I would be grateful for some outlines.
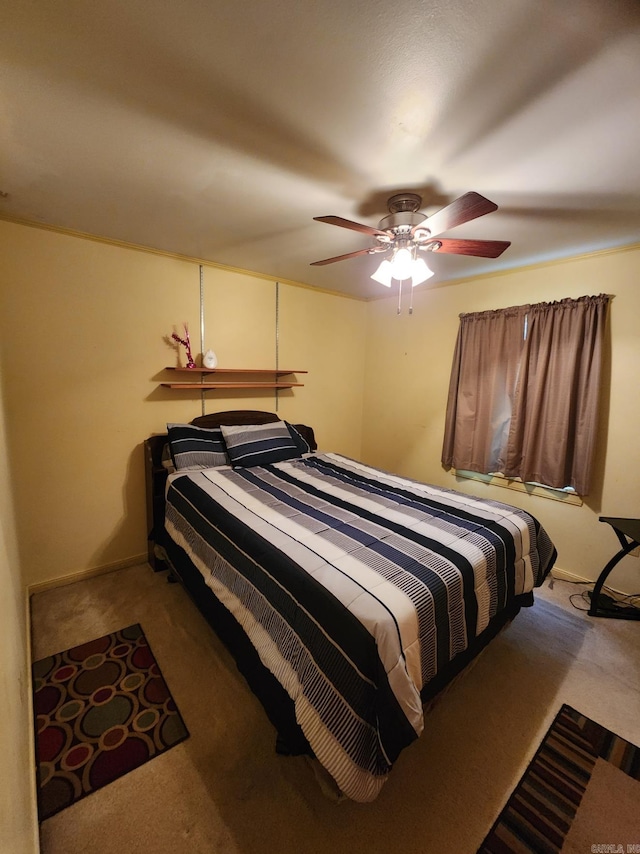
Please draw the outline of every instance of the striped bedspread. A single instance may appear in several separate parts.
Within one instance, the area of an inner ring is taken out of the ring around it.
[[[461,653],[511,599],[540,585],[555,559],[555,548],[535,518],[517,508],[394,476],[330,452],[260,467],[208,469],[171,476],[167,492],[166,531],[187,553],[212,590],[243,626],[265,666],[276,676],[294,702],[298,721],[316,756],[348,797],[363,803],[375,799],[400,751],[421,733],[423,726],[422,690],[444,665]]]

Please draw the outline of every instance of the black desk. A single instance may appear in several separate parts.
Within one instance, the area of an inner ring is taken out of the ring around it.
[[[601,590],[609,574],[622,558],[640,545],[640,519],[634,519],[610,517],[599,517],[599,521],[607,523],[613,528],[620,543],[621,548],[606,565],[598,578],[591,596],[591,605],[588,612],[590,616],[607,617],[622,619],[640,620],[640,609],[636,608],[620,606],[613,606],[601,597]]]

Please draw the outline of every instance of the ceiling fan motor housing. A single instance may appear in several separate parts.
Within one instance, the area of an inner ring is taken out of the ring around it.
[[[408,211],[403,211],[395,213],[391,213],[380,220],[378,227],[384,231],[392,231],[399,234],[405,232],[410,233],[411,229],[423,222],[427,217],[420,213]]]
[[[387,204],[390,213],[396,213],[405,211],[418,212],[422,203],[422,199],[420,195],[413,193],[404,192],[393,195],[389,198]]]
[[[390,232],[396,237],[409,236],[412,229],[424,222],[427,217],[419,212],[422,201],[421,195],[413,193],[399,193],[389,198],[388,203],[389,214],[381,219],[378,226],[381,230]]]

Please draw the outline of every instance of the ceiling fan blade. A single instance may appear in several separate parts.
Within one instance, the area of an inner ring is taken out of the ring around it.
[[[428,228],[432,237],[443,232],[491,212],[497,210],[497,205],[476,192],[468,192],[447,206],[438,211],[414,228]]]
[[[497,258],[511,245],[511,241],[485,240],[461,239],[438,238],[432,251],[450,254],[455,254],[489,258]]]
[[[368,248],[345,254],[314,262],[309,265],[313,266],[320,266],[366,254],[373,254],[374,250]]]
[[[378,228],[354,222],[338,216],[324,216],[322,217],[314,217],[314,220],[351,229],[363,233],[370,235],[388,237],[389,235]]]

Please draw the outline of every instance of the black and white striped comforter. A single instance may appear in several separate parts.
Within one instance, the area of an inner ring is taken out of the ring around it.
[[[168,533],[187,553],[213,591],[243,626],[267,668],[275,675],[295,703],[296,717],[315,754],[347,796],[361,803],[375,799],[400,751],[420,734],[424,724],[420,691],[444,666],[469,645],[511,598],[541,584],[555,557],[554,547],[536,519],[516,508],[393,476],[335,454],[319,454],[263,467],[241,469],[221,468],[173,475],[167,491],[166,525]]]

